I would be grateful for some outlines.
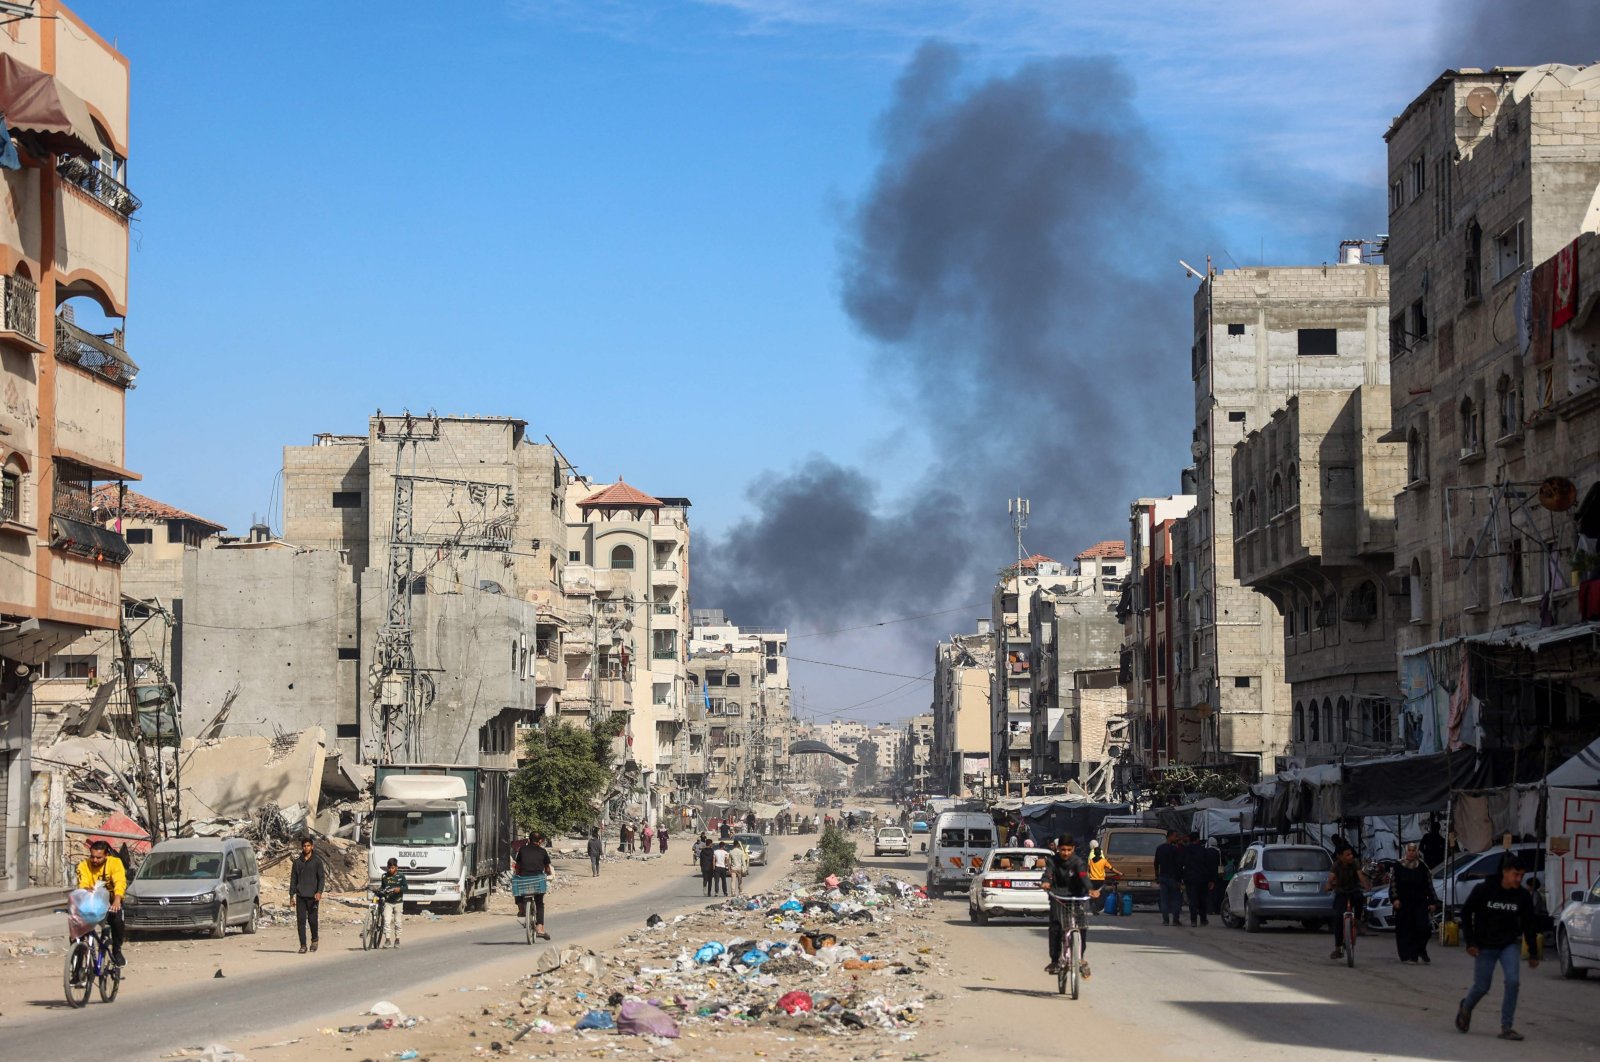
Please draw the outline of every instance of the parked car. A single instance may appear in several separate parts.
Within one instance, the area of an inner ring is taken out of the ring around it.
[[[982,924],[992,917],[1007,916],[1048,916],[1050,899],[1047,890],[1043,887],[1046,853],[1037,848],[1008,847],[991,850],[980,871],[973,879],[969,891],[969,918],[975,923]]]
[[[1267,920],[1299,921],[1308,928],[1316,928],[1331,920],[1333,912],[1333,894],[1323,890],[1333,860],[1328,851],[1318,846],[1257,843],[1249,846],[1242,855],[1237,872],[1228,884],[1222,899],[1221,916],[1224,924],[1233,928],[1244,927],[1247,932],[1257,932]]]
[[[766,839],[759,834],[741,833],[732,835],[732,840],[743,844],[749,853],[751,866],[767,866],[767,854],[768,848]]]
[[[930,832],[929,822],[924,818],[918,817],[912,819],[911,828],[912,834],[926,834]]]
[[[1556,923],[1556,945],[1560,971],[1565,978],[1583,979],[1590,968],[1600,968],[1600,878],[1596,878],[1587,891],[1577,890],[1572,892]]]
[[[252,845],[243,839],[184,838],[157,842],[143,860],[128,886],[124,899],[125,926],[130,930],[206,930],[214,938],[223,938],[229,925],[237,925],[246,933],[255,933],[260,913],[260,883],[258,862]]]
[[[1447,909],[1460,907],[1477,884],[1499,874],[1505,855],[1505,848],[1497,846],[1481,853],[1458,855],[1436,869],[1433,881],[1435,892]],[[1365,922],[1371,928],[1393,931],[1394,915],[1388,887],[1380,887],[1370,892],[1367,902]],[[1545,857],[1544,849],[1536,844],[1517,844],[1512,846],[1511,855],[1543,880]]]
[[[910,847],[910,838],[903,828],[896,826],[884,826],[879,829],[874,839],[874,856],[881,856],[889,854],[909,855]]]
[[[1155,828],[1118,826],[1106,829],[1100,835],[1101,851],[1118,873],[1118,891],[1132,895],[1136,902],[1150,902],[1159,898],[1159,889],[1155,875],[1154,852],[1165,840],[1165,831]]]

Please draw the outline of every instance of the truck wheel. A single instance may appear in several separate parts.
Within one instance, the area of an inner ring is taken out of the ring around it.
[[[447,905],[444,910],[446,914],[458,916],[464,914],[467,908],[467,901],[464,899]]]
[[[210,936],[215,939],[221,939],[225,937],[227,924],[227,906],[225,902],[219,902],[214,921],[210,929]]]

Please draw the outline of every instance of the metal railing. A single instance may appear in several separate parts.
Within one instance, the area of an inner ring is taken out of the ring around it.
[[[132,387],[139,368],[113,340],[119,338],[119,332],[107,336],[96,335],[80,328],[59,314],[56,319],[56,333],[55,354],[59,360],[81,367],[123,387]]]
[[[62,159],[58,165],[58,174],[66,181],[84,192],[125,219],[129,218],[142,206],[142,202],[124,185],[102,167],[93,165],[73,155]]]
[[[36,284],[26,277],[19,274],[3,276],[4,291],[3,308],[3,326],[5,330],[15,332],[33,340],[38,339],[38,289]]]

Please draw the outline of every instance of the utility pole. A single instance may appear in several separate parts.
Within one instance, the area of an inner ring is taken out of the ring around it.
[[[165,823],[159,813],[161,805],[157,798],[155,781],[147,754],[134,688],[134,672],[131,648],[131,641],[125,615],[119,618],[118,638],[123,674],[123,683],[137,756],[140,783],[145,802],[147,829],[152,839],[161,840],[166,838]],[[158,721],[161,706],[157,705]]]

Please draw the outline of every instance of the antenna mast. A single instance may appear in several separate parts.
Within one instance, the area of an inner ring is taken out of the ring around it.
[[[1023,531],[1027,528],[1030,509],[1029,499],[1018,497],[1008,501],[1008,509],[1016,540],[1017,561],[1019,566],[1024,558]]]

